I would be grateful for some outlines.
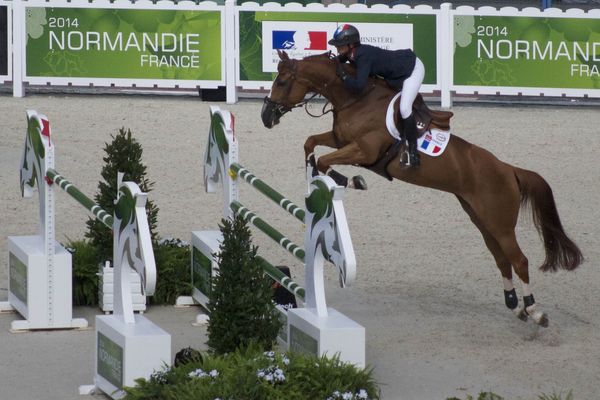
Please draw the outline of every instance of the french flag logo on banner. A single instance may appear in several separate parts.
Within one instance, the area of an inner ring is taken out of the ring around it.
[[[294,37],[295,31],[282,31],[274,30],[272,33],[272,43],[273,49],[283,50],[290,49],[294,48],[295,44]]]
[[[327,50],[327,32],[323,31],[294,31],[272,30],[272,48],[275,50],[291,50],[289,49],[304,50],[323,51]]]
[[[308,34],[309,40],[310,42],[308,47],[305,47],[305,50],[323,50],[323,51],[327,50],[327,32],[323,31],[309,31]]]

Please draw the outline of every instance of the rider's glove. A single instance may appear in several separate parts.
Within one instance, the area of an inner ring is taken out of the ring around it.
[[[344,63],[345,63],[350,60],[349,59],[346,55],[338,55],[337,57],[337,61],[338,61],[343,64]]]
[[[344,80],[348,79],[348,75],[344,69],[343,68],[341,63],[337,63],[336,68],[336,75],[342,79],[342,81],[346,81]]]

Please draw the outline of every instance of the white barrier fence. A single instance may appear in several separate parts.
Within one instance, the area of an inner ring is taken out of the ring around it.
[[[443,107],[451,106],[452,94],[483,94],[584,97],[600,97],[600,10],[523,8],[459,7],[453,9],[451,3],[444,3],[438,8],[422,5],[416,7],[354,4],[349,7],[338,3],[327,5],[271,2],[261,5],[252,1],[236,5],[234,0],[226,0],[224,5],[213,2],[130,1],[40,0],[0,0],[0,9],[7,12],[6,28],[0,30],[0,42],[7,41],[0,48],[0,80],[12,83],[14,97],[24,96],[27,85],[45,85],[164,89],[186,89],[226,87],[227,103],[236,103],[239,90],[269,90],[275,74],[277,50],[284,49],[296,58],[335,49],[326,43],[336,26],[342,23],[353,23],[360,29],[363,42],[390,48],[412,47],[427,67],[422,92],[439,93]]]

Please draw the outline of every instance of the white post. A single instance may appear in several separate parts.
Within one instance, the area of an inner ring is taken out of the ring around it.
[[[233,133],[233,127],[230,125],[226,131],[229,145],[229,151],[224,158],[224,171],[223,175],[224,179],[223,184],[224,199],[226,203],[224,206],[224,217],[226,218],[233,219],[234,213],[230,206],[233,201],[239,201],[239,191],[237,179],[233,179],[230,173],[232,163],[238,163],[238,143]],[[229,116],[233,118],[232,114],[228,115],[223,115],[224,118]],[[230,112],[225,111],[226,114]]]
[[[55,291],[55,285],[58,274],[55,270],[55,258],[56,254],[55,241],[55,196],[54,187],[46,181],[46,172],[50,168],[54,168],[54,148],[51,141],[51,130],[48,121],[45,116],[41,116],[40,121],[42,125],[42,141],[47,140],[46,151],[46,156],[43,161],[44,165],[43,172],[39,174],[38,188],[40,199],[40,212],[43,206],[44,217],[39,220],[44,225],[41,228],[43,231],[44,250],[47,268],[47,273],[48,321],[49,325],[53,325],[54,321],[54,304],[57,303]]]
[[[454,27],[453,14],[451,10],[452,3],[443,3],[440,7],[440,14],[438,14],[438,28],[437,32],[438,46],[438,66],[441,90],[441,107],[447,109],[452,107],[451,91],[453,80],[453,66],[454,44]]]
[[[235,22],[236,10],[236,4],[235,0],[225,0],[225,22],[224,26],[225,32],[225,49],[226,71],[226,100],[227,104],[235,104],[237,101],[237,89],[236,85],[237,79],[236,75],[238,58],[237,53],[237,45],[236,47],[237,38],[236,34],[237,30]]]
[[[25,60],[25,43],[26,37],[25,26],[26,22],[25,15],[25,3],[21,0],[15,0],[12,7],[13,11],[12,33],[13,41],[13,53],[12,57],[13,63],[13,76],[12,80],[13,86],[13,97],[24,97],[25,94],[23,82],[24,78]],[[42,185],[40,184],[40,190]]]
[[[204,155],[204,185],[206,193],[213,193],[217,191],[220,178],[224,195],[223,218],[232,218],[233,212],[230,207],[231,202],[235,200],[239,200],[238,188],[237,181],[230,176],[230,166],[234,163],[238,163],[238,146],[234,131],[234,117],[230,112],[223,110],[216,106],[211,106],[210,111],[211,119],[216,115],[220,115],[221,124],[213,120],[209,133],[209,142]],[[223,149],[219,148],[217,136],[223,135],[227,143],[227,152]]]
[[[120,229],[120,224],[116,215],[114,215],[113,221],[113,267],[114,275],[113,302],[114,304],[113,313],[116,318],[121,318],[126,323],[135,323],[133,308],[133,303],[131,289],[131,268],[128,261],[124,258],[119,245],[120,235],[116,233],[116,229]],[[116,206],[120,193],[120,188],[123,181],[124,173],[118,171],[117,178],[117,199],[113,202]]]
[[[305,260],[305,307],[308,309],[313,309],[315,313],[318,317],[327,317],[328,313],[326,301],[324,282],[324,259],[320,245],[319,245],[316,252],[306,251]],[[307,249],[310,241],[310,229],[307,227],[305,234],[305,249]],[[306,214],[307,220],[309,214]]]

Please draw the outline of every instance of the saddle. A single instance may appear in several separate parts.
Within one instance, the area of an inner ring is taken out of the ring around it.
[[[425,102],[420,92],[415,99],[413,106],[413,114],[415,117],[418,133],[418,137],[420,137],[427,131],[432,128],[435,128],[446,131],[450,129],[450,120],[454,113],[448,111],[434,110],[430,109]],[[394,119],[399,132],[401,133],[404,139],[402,119],[399,112],[395,112]],[[394,105],[394,109],[398,111],[398,104],[400,100],[399,97]]]
[[[450,130],[450,120],[454,113],[447,111],[431,110],[426,104],[420,92],[413,103],[413,111],[416,121],[418,136],[419,138],[427,131],[433,128],[447,131]],[[400,99],[399,97],[394,105],[395,112],[394,117],[395,123],[398,129],[401,134],[402,140],[396,141],[392,144],[376,162],[370,165],[362,165],[366,168],[391,181],[394,179],[387,173],[387,165],[404,149],[405,143],[404,132],[401,115],[398,111],[398,103]]]

